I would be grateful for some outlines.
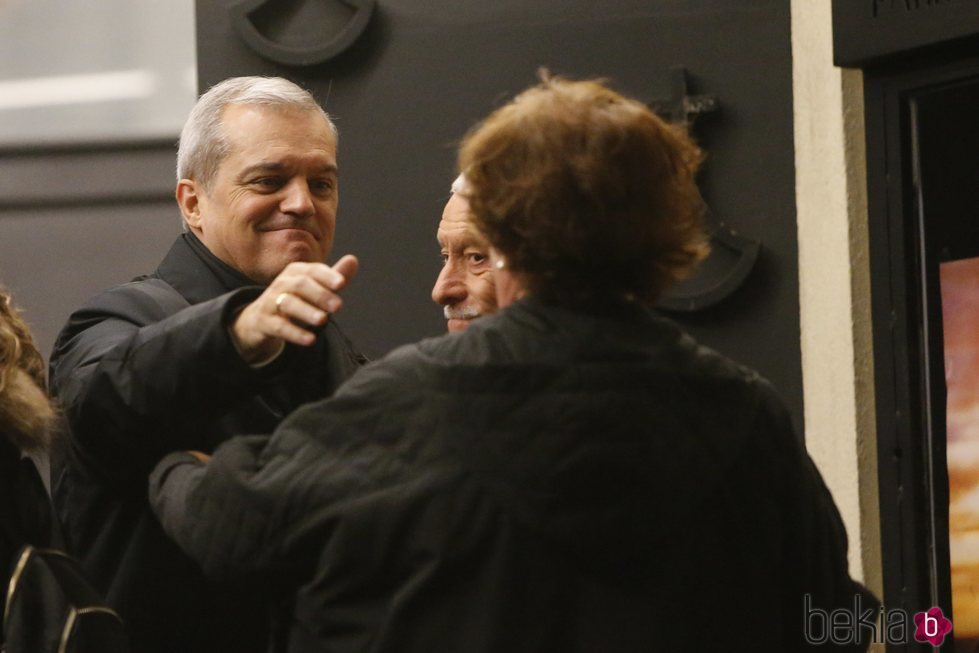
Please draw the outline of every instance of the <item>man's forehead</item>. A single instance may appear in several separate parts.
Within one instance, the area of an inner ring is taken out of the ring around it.
[[[221,117],[221,128],[232,150],[255,141],[280,137],[289,137],[294,130],[301,132],[304,141],[312,147],[322,148],[330,151],[335,155],[337,147],[336,135],[324,116],[320,112],[299,107],[283,106],[270,106],[251,104],[231,104],[224,108]]]
[[[282,160],[275,159],[263,160],[248,165],[243,169],[241,174],[246,176],[250,174],[259,173],[270,173],[290,171],[295,163],[287,157]],[[314,174],[327,175],[338,175],[338,166],[333,161],[323,161],[310,166],[309,171]]]
[[[474,246],[483,248],[487,246],[485,239],[471,222],[468,202],[460,195],[454,193],[448,201],[443,211],[442,217],[437,230],[437,239],[442,246],[452,245],[458,247],[465,247]]]
[[[462,248],[469,247],[477,247],[484,248],[488,247],[487,241],[468,220],[463,220],[459,221],[455,220],[447,221],[443,219],[440,223],[437,232],[436,237],[440,245]]]
[[[288,121],[294,121],[313,122],[321,124],[324,129],[332,135],[333,131],[330,127],[328,121],[321,112],[312,108],[287,104],[279,105],[248,103],[232,103],[225,106],[221,111],[221,121],[225,123],[246,120],[251,120],[260,122],[272,117],[280,117]]]

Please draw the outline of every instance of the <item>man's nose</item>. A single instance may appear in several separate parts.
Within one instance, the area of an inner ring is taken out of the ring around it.
[[[305,217],[313,214],[314,208],[312,194],[308,185],[305,179],[293,179],[284,189],[285,194],[279,206],[283,212]]]
[[[432,297],[435,302],[440,305],[451,305],[465,300],[467,296],[467,292],[463,277],[462,271],[450,260],[445,263],[438,277],[432,290]]]

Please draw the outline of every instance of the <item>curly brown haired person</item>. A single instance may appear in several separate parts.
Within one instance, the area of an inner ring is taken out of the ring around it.
[[[56,418],[56,412],[45,391],[44,361],[36,346],[26,323],[13,305],[9,294],[0,288],[0,571],[0,615],[5,605],[7,584],[14,556],[23,544],[43,546],[59,543],[60,538],[46,491],[35,464],[26,454],[45,454],[50,446],[52,429]],[[5,640],[0,624],[0,645]]]

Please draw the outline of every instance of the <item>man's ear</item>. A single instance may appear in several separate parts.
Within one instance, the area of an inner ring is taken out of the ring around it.
[[[197,181],[189,179],[181,179],[177,184],[175,192],[176,200],[183,216],[184,220],[189,228],[196,233],[200,233],[201,225],[201,218],[200,203],[202,191]]]

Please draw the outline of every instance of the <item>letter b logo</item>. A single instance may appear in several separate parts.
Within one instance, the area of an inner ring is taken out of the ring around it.
[[[927,642],[936,647],[940,646],[943,642],[946,636],[952,629],[952,622],[944,616],[940,607],[935,606],[924,612],[916,613],[913,618],[916,628],[914,635],[915,640],[922,643]]]

